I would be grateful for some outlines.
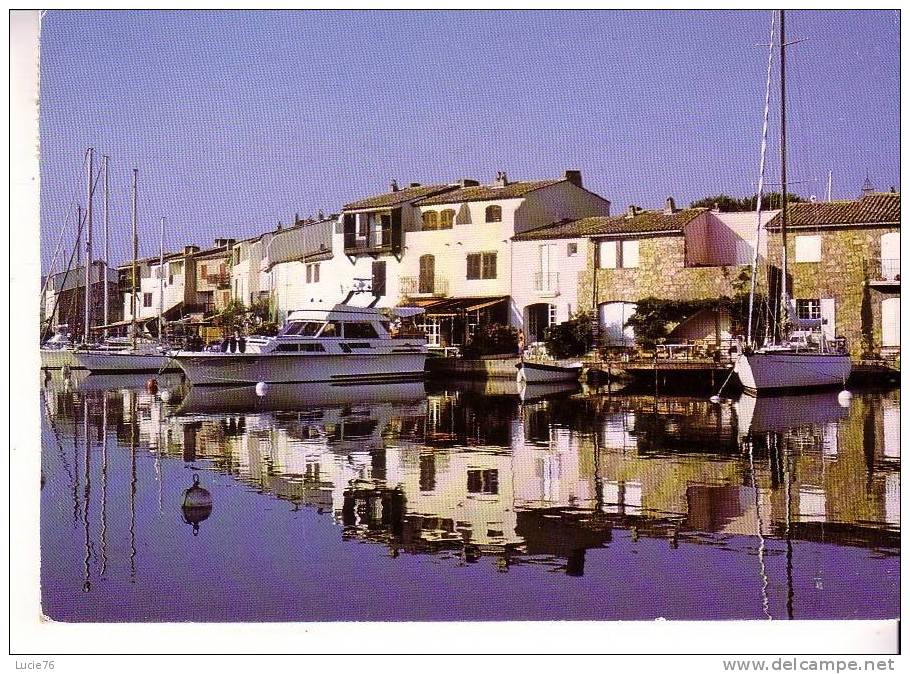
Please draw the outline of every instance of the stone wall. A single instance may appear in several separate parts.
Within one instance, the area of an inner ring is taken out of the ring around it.
[[[846,337],[851,356],[855,359],[879,355],[881,348],[882,336],[881,303],[887,297],[899,296],[899,286],[885,287],[871,287],[867,282],[867,269],[876,267],[881,254],[881,237],[884,233],[899,231],[896,227],[845,227],[813,230],[793,230],[788,232],[788,283],[793,299],[833,298],[835,302],[835,335]],[[821,238],[821,262],[795,262],[795,236],[801,234],[819,234]],[[771,232],[769,239],[769,260],[772,265],[780,267],[781,249],[779,232]]]
[[[685,237],[680,235],[655,236],[639,239],[639,267],[631,269],[595,269],[597,241],[593,240],[588,249],[586,270],[579,275],[578,308],[597,311],[597,306],[605,302],[622,301],[634,302],[647,297],[679,300],[708,299],[734,295],[734,283],[745,266],[685,267],[686,251]],[[596,299],[594,295],[594,275],[596,271]]]

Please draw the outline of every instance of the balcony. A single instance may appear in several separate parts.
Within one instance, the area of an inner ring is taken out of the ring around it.
[[[900,286],[900,258],[883,258],[877,259],[873,258],[865,261],[866,269],[866,278],[870,286],[877,287]]]
[[[360,255],[389,253],[396,252],[393,247],[392,238],[390,229],[382,229],[384,230],[371,232],[366,237],[359,237],[345,234],[344,247],[345,254],[354,255]]]
[[[406,297],[416,297],[420,296],[433,297],[444,297],[448,295],[448,279],[440,276],[431,277],[425,276],[420,277],[416,276],[400,277],[401,294]]]
[[[226,273],[221,273],[207,274],[205,277],[206,282],[219,288],[229,288],[231,283],[231,277],[229,273],[225,272]]]
[[[534,274],[534,290],[539,294],[547,296],[554,296],[559,294],[559,274],[555,272],[546,273],[542,272],[538,272]]]

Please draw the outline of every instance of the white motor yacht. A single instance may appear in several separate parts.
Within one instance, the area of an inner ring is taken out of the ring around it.
[[[189,381],[195,386],[247,383],[299,383],[318,382],[355,383],[411,380],[423,377],[427,348],[425,334],[407,325],[414,314],[414,309],[398,310],[397,318],[405,324],[398,328],[391,327],[395,315],[389,316],[378,309],[357,307],[341,303],[330,309],[305,309],[291,312],[282,331],[275,337],[255,336],[230,340],[228,351],[206,352],[171,352],[171,356],[183,369]]]

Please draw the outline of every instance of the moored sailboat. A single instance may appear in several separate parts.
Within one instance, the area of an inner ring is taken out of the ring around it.
[[[799,319],[793,314],[787,289],[787,204],[786,109],[785,42],[784,11],[779,10],[780,129],[781,199],[780,225],[781,263],[781,277],[778,307],[778,337],[759,347],[753,343],[752,330],[758,259],[758,240],[760,235],[763,181],[773,47],[769,47],[768,76],[765,101],[765,113],[757,204],[758,212],[758,224],[753,256],[746,346],[735,362],[734,369],[746,391],[754,394],[797,390],[844,385],[851,372],[851,362],[844,343],[831,343],[821,330],[822,319],[808,321]],[[772,22],[772,43],[774,31]]]

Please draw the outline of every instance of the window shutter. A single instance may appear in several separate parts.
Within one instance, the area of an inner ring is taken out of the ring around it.
[[[469,254],[467,257],[467,269],[466,278],[469,280],[475,280],[480,278],[480,267],[481,258],[480,254]]]
[[[617,241],[600,241],[598,248],[599,268],[606,269],[613,269],[617,267]]]
[[[639,240],[626,240],[622,242],[622,250],[621,263],[623,268],[637,268],[639,265]]]
[[[355,227],[355,214],[344,214],[344,248],[353,248],[355,245],[356,234]]]
[[[401,251],[402,243],[402,211],[400,207],[391,211],[391,248],[393,253],[398,253]]]
[[[372,264],[372,294],[377,297],[385,296],[386,292],[386,261],[374,261]]]

